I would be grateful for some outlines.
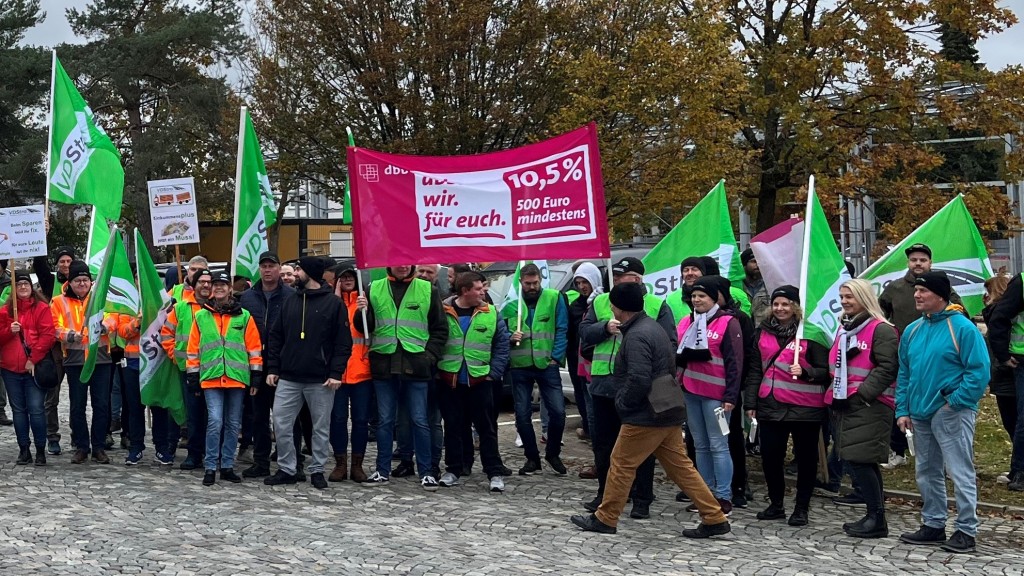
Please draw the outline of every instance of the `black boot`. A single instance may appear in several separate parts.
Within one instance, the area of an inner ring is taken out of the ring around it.
[[[26,465],[32,463],[32,458],[30,450],[28,446],[20,447],[19,455],[16,461],[16,465]]]
[[[845,531],[848,535],[861,538],[884,538],[888,536],[888,528],[884,510],[880,510],[868,514],[862,521],[861,527],[853,526]]]
[[[789,518],[787,523],[791,526],[806,526],[808,523],[808,509],[805,507],[797,507]]]
[[[36,450],[36,456],[34,462],[35,466],[45,466],[47,462],[46,463],[45,449],[39,446]]]
[[[843,530],[849,534],[851,530],[861,530],[866,521],[873,515],[869,511],[866,515],[859,520],[855,522],[848,522],[843,524]]]

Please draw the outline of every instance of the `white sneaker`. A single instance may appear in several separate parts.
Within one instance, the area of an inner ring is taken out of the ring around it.
[[[503,493],[505,488],[502,476],[495,476],[490,479],[490,492],[495,493]]]
[[[515,440],[515,444],[518,448],[523,446],[523,442],[520,435],[519,436],[518,432]]]
[[[450,487],[455,486],[459,484],[459,478],[452,473],[446,472],[439,478],[438,484],[443,487]]]
[[[428,491],[433,492],[438,490],[438,484],[434,477],[429,475],[422,478],[421,485],[424,489]]]
[[[881,465],[881,467],[887,470],[892,470],[899,466],[907,465],[907,458],[903,456],[900,456],[893,452],[892,452],[887,463]]]
[[[379,486],[386,486],[389,482],[389,478],[380,474],[379,472],[375,471],[367,480],[360,484],[361,486],[369,488]]]
[[[1005,473],[1001,474],[996,479],[997,483],[1002,484],[1010,484],[1010,471]]]

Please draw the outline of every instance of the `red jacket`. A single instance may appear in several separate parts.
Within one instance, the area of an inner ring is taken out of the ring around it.
[[[46,304],[32,299],[26,300],[18,299],[18,316],[25,342],[31,350],[31,359],[34,364],[39,363],[49,353],[55,342],[55,331],[50,307]],[[20,336],[11,332],[12,318],[10,308],[5,304],[0,309],[0,367],[16,373],[25,373],[26,355]]]

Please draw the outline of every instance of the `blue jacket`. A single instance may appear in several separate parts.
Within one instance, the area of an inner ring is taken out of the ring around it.
[[[946,402],[954,410],[970,409],[977,412],[979,399],[984,395],[990,374],[990,360],[984,338],[974,324],[959,311],[959,306],[953,306],[941,312],[925,315],[910,324],[903,335],[899,347],[899,369],[896,392],[896,416],[924,420],[930,419]]]
[[[249,312],[255,323],[265,348],[269,338],[269,331],[276,321],[280,313],[281,305],[286,299],[296,293],[295,289],[280,282],[277,289],[273,292],[268,293],[263,291],[262,282],[257,281],[251,288],[243,292],[239,300],[240,306]]]

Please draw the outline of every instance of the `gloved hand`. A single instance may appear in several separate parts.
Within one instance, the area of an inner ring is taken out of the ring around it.
[[[249,386],[251,394],[255,394],[263,383],[263,372],[259,370],[249,370]]]
[[[201,388],[200,375],[198,372],[187,372],[186,375],[186,383],[189,390],[195,393],[199,392]]]
[[[73,344],[81,342],[81,334],[75,331],[68,331],[66,339],[69,344]]]

